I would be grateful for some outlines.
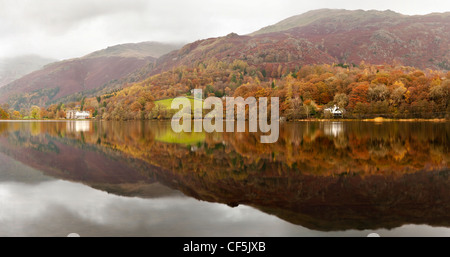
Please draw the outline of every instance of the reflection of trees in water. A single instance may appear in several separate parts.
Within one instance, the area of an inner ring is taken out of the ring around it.
[[[204,143],[193,146],[178,144],[168,144],[150,140],[153,143],[145,143],[149,135],[158,135],[166,133],[170,128],[167,123],[156,123],[127,126],[122,127],[111,124],[103,125],[96,134],[108,134],[102,141],[105,146],[110,146],[161,167],[188,173],[192,171],[213,177],[214,172],[220,177],[238,175],[242,178],[243,174],[255,172],[281,173],[285,174],[290,170],[300,172],[304,174],[327,175],[351,172],[373,174],[410,173],[425,169],[432,170],[448,167],[449,159],[449,129],[448,124],[421,123],[418,125],[410,123],[391,123],[376,125],[372,123],[350,122],[345,124],[344,131],[332,135],[325,133],[320,123],[312,122],[308,123],[288,123],[281,128],[279,141],[274,144],[259,144],[260,133],[240,133],[206,134]]]
[[[155,122],[104,122],[93,123],[89,131],[79,132],[68,129],[65,123],[10,124],[6,125],[0,123],[0,149],[11,154],[15,151],[16,156],[26,152],[23,162],[38,162],[38,166],[54,176],[78,181],[119,194],[145,196],[135,181],[143,181],[141,175],[151,181],[158,181],[187,195],[206,201],[225,203],[231,205],[248,204],[294,223],[317,229],[326,230],[358,228],[394,227],[408,222],[447,225],[450,211],[450,196],[447,192],[450,182],[448,175],[450,131],[447,123],[390,123],[378,125],[360,122],[344,123],[344,133],[325,133],[320,123],[287,123],[280,129],[280,140],[274,144],[259,144],[259,134],[251,133],[206,134],[204,141],[193,146],[182,144],[160,142],[156,139],[170,130],[170,124]],[[44,146],[50,146],[49,141],[59,148],[59,152],[45,152]],[[34,135],[31,129],[39,129],[41,134]],[[45,158],[59,161],[56,166]],[[54,171],[59,167],[68,167],[61,171]],[[75,154],[81,158],[68,158]]]
[[[299,167],[303,167],[302,172],[317,174],[338,174],[346,171],[375,173],[412,172],[424,169],[440,169],[448,166],[448,136],[449,132],[445,124],[430,124],[426,126],[421,125],[419,131],[411,123],[376,125],[369,123],[347,123],[346,132],[336,136],[327,134],[320,130],[302,128],[301,125],[291,126],[287,131],[285,127],[280,130],[280,139],[276,144],[269,146],[260,145],[246,142],[254,135],[250,134],[237,138],[231,134],[223,135],[233,146],[235,151],[244,156],[260,156],[272,152],[274,156],[278,156],[277,160],[292,167],[295,163]]]
[[[277,172],[296,171],[305,174],[328,175],[352,172],[356,173],[383,174],[414,172],[424,169],[441,169],[449,165],[450,126],[446,123],[422,123],[394,122],[378,124],[366,122],[314,122],[286,123],[281,127],[279,141],[273,144],[259,144],[260,133],[215,133],[202,136],[204,142],[172,144],[157,141],[171,130],[169,122],[94,122],[89,124],[89,130],[78,131],[67,123],[0,123],[0,132],[4,137],[13,131],[28,132],[32,138],[42,140],[42,134],[63,138],[71,138],[79,141],[83,144],[95,144],[110,148],[160,167],[184,171],[191,170],[202,173],[231,172],[242,174],[253,172],[253,167],[276,168]],[[15,140],[23,141],[26,135]]]

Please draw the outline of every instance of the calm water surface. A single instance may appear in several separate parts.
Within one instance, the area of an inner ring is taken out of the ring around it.
[[[258,133],[173,133],[169,122],[110,122],[71,121],[67,122],[0,122],[0,236],[66,236],[72,232],[85,236],[366,236],[373,231],[383,236],[450,236],[450,123],[412,122],[303,122],[282,124],[279,141],[274,144],[260,144]]]

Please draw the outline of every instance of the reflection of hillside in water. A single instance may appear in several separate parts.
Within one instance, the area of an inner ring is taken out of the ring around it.
[[[450,130],[448,123],[389,123],[376,125],[372,123],[355,122],[327,123],[287,123],[280,129],[280,140],[275,144],[258,144],[259,135],[250,133],[200,134],[172,135],[168,123],[106,123],[91,123],[89,131],[73,129],[67,123],[0,123],[0,151],[30,166],[38,168],[51,176],[85,183],[97,188],[122,195],[149,196],[148,185],[158,182],[201,200],[223,203],[233,206],[241,204],[250,205],[296,224],[320,230],[357,229],[384,227],[390,228],[409,223],[450,226],[450,181],[448,177]]]

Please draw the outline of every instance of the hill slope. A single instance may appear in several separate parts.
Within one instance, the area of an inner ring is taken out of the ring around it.
[[[232,34],[225,37],[206,39],[189,44],[177,51],[164,56],[157,60],[156,66],[149,70],[149,75],[154,75],[181,65],[190,65],[211,60],[230,61],[237,59],[243,60],[252,65],[263,67],[268,64],[295,67],[309,64],[334,63],[350,63],[358,64],[362,61],[374,64],[391,64],[395,62],[424,69],[428,68],[450,70],[450,13],[432,14],[421,16],[408,16],[389,11],[355,11],[322,9],[289,18],[277,24],[262,29],[252,34],[243,36]]]
[[[148,42],[143,43],[120,45],[101,50],[81,58],[73,59],[55,63],[47,66],[43,69],[32,73],[21,78],[1,88],[0,89],[0,102],[9,102],[12,107],[17,109],[35,104],[43,106],[57,101],[65,97],[101,87],[110,81],[124,77],[150,63],[154,62],[157,59],[151,55],[159,56],[170,50],[176,49],[177,46]]]
[[[144,58],[149,56],[157,58],[174,50],[178,49],[182,47],[182,45],[172,44],[166,44],[155,42],[141,42],[143,43],[133,44],[133,43],[118,45],[106,48],[106,49],[94,52],[85,57],[91,58],[104,57],[114,56],[121,57],[129,57]]]
[[[444,13],[437,13],[421,16],[408,16],[389,11],[365,11],[359,10],[355,11],[322,9],[289,18],[274,25],[261,29],[251,35],[269,34],[275,37],[279,34],[288,34],[295,38],[304,38],[310,41],[319,49],[329,54],[340,62],[357,63],[364,61],[376,64],[391,63],[396,61],[409,66],[413,66],[424,69],[428,68],[450,70],[450,12]]]
[[[390,64],[394,63],[426,69],[450,70],[450,13],[438,13],[420,16],[408,16],[389,11],[355,11],[322,9],[289,18],[279,23],[262,29],[250,35],[239,36],[233,33],[223,37],[200,40],[164,55],[162,54],[178,47],[166,47],[154,43],[128,44],[108,48],[80,58],[50,65],[45,69],[26,76],[0,89],[0,103],[7,101],[15,108],[32,104],[46,105],[60,101],[75,101],[81,94],[90,96],[99,95],[133,82],[142,81],[152,76],[181,66],[194,68],[201,64],[226,62],[231,64],[236,60],[241,60],[247,63],[252,70],[258,69],[263,73],[265,79],[278,78],[305,65],[343,63],[359,65],[362,61],[373,64]]]
[[[313,24],[319,24],[324,22],[324,20],[331,19],[338,23],[345,22],[347,26],[357,26],[366,21],[379,18],[393,20],[409,17],[392,11],[367,11],[359,10],[353,11],[341,9],[317,9],[319,10],[314,10],[298,15],[290,17],[275,24],[263,28],[250,34],[251,36],[289,30],[295,28],[304,27]]]
[[[4,86],[17,79],[25,75],[42,68],[46,65],[50,63],[55,62],[56,60],[33,55],[28,55],[22,56],[12,58],[0,59],[0,87]]]
[[[154,68],[151,72],[152,75],[169,70],[175,67],[184,65],[189,66],[200,62],[219,61],[233,62],[235,60],[241,60],[245,61],[250,65],[261,67],[267,64],[273,65],[280,64],[291,66],[296,66],[317,63],[332,63],[337,60],[325,52],[318,49],[310,42],[302,38],[295,38],[287,34],[248,36],[240,36],[233,33],[224,37],[201,40],[185,46],[178,51],[174,51],[158,59]]]

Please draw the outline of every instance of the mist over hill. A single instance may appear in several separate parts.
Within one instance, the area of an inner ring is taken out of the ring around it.
[[[415,67],[421,69],[450,70],[450,13],[436,13],[425,15],[408,16],[391,11],[357,11],[321,9],[291,17],[247,35],[230,34],[222,37],[200,40],[183,46],[148,42],[136,44],[122,44],[97,51],[80,58],[55,63],[15,81],[0,89],[0,103],[7,102],[15,108],[28,107],[33,104],[43,106],[59,102],[77,101],[84,96],[90,97],[104,94],[109,91],[119,89],[136,82],[144,81],[152,76],[181,67],[196,68],[199,63],[206,63],[243,61],[251,67],[264,73],[269,70],[284,70],[297,70],[305,65],[336,64],[358,65],[364,63],[377,65],[396,64]]]
[[[22,56],[0,59],[0,87],[1,87],[25,75],[42,68],[47,64],[57,61],[54,59],[41,57],[36,55],[24,55]]]
[[[86,91],[93,90],[106,85],[108,82],[119,79],[130,74],[155,61],[157,57],[177,48],[179,46],[152,42],[144,42],[142,43],[118,45],[94,52],[83,57],[59,62],[53,63],[40,70],[36,71],[8,84],[0,89],[0,102],[8,102],[12,107],[17,108],[28,107],[31,105],[38,105],[43,106],[57,102],[61,99],[70,95],[82,93]]]

